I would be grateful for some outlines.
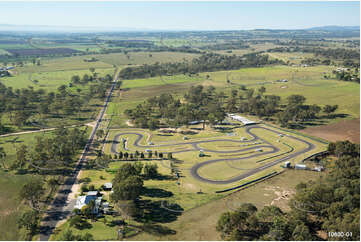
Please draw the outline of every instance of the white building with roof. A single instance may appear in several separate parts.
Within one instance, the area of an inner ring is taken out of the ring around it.
[[[255,124],[258,122],[252,121],[242,116],[234,114],[228,114],[228,118],[229,117],[234,120],[242,122],[245,125]]]
[[[102,198],[102,196],[98,196],[98,191],[90,191],[86,194],[88,195],[80,196],[78,197],[76,203],[74,207],[74,209],[78,209],[81,210],[84,206],[88,205],[91,201],[94,201],[95,202],[95,206],[93,210],[93,213],[96,214],[99,212],[99,208],[101,204]]]

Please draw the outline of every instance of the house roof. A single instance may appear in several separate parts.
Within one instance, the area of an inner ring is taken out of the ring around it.
[[[93,196],[91,195],[96,196],[98,195],[98,191],[88,191],[87,194],[89,196]]]

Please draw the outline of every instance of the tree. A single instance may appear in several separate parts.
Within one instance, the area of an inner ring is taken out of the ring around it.
[[[70,222],[71,223],[69,223],[72,228],[73,226],[79,229],[83,228],[82,227],[82,225],[84,222],[83,218],[79,215],[74,215],[76,216],[71,217]]]
[[[338,105],[327,105],[323,108],[323,112],[327,113],[328,115],[336,111],[338,107]]]
[[[30,113],[28,112],[23,110],[19,110],[14,113],[14,124],[19,127],[24,126],[26,122],[29,117],[30,117]]]
[[[144,169],[144,176],[149,179],[156,178],[158,175],[158,170],[156,169],[159,167],[155,164],[145,164]]]
[[[23,144],[17,149],[16,154],[16,159],[13,164],[12,167],[14,169],[20,169],[24,168],[27,162],[27,153],[28,155],[27,146]]]
[[[123,153],[124,152],[120,151],[118,157],[119,159],[123,159]]]
[[[39,208],[39,203],[43,194],[45,190],[43,186],[43,182],[41,180],[37,179],[33,179],[22,187],[20,191],[20,198],[25,200],[29,202],[33,208]]]
[[[52,194],[55,190],[56,188],[59,184],[58,179],[56,178],[50,178],[47,182],[48,186],[50,187],[51,191],[50,193]]]
[[[0,147],[0,160],[2,164],[4,170],[5,169],[6,169],[5,159],[7,155],[3,147]]]
[[[143,183],[142,179],[138,176],[131,176],[119,181],[119,180],[114,179],[113,182],[113,192],[111,195],[111,197],[113,201],[127,200],[134,200],[139,197],[143,188]]]
[[[68,228],[69,229],[66,229],[62,235],[60,240],[67,241],[74,241],[76,237],[72,232],[72,230]]]
[[[124,220],[128,220],[134,217],[139,214],[139,211],[134,201],[126,200],[120,200],[115,203],[115,208],[121,215]]]
[[[105,134],[103,129],[99,129],[96,131],[96,135],[98,138],[102,138],[104,135]]]
[[[288,106],[302,105],[306,100],[306,98],[304,96],[300,95],[291,95],[287,97]]]
[[[38,229],[39,223],[39,214],[37,211],[31,210],[33,211],[28,211],[24,212],[18,220],[17,223],[19,228],[24,228],[27,230],[28,234],[28,240],[31,240],[32,236],[35,234]]]
[[[172,154],[170,151],[167,155],[167,159],[170,160],[172,160],[173,159]]]

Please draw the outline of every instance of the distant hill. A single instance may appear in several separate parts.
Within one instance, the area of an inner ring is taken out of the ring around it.
[[[357,30],[360,31],[360,26],[339,26],[331,25],[329,26],[323,26],[310,28],[304,29],[307,30],[325,31],[357,31]]]

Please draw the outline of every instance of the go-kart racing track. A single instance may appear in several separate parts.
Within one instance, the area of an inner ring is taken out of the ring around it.
[[[140,145],[140,141],[144,138],[144,135],[135,131],[127,131],[119,133],[115,135],[111,146],[111,153],[117,154],[117,147],[120,143],[119,140],[120,136],[129,135],[136,135],[137,137],[133,145],[140,148],[145,148],[166,147],[184,145],[192,145],[193,149],[178,150],[173,152],[173,154],[192,151],[198,151],[202,150],[206,152],[215,153],[232,153],[255,150],[262,148],[270,148],[270,151],[258,152],[254,154],[244,157],[215,159],[196,164],[189,170],[194,179],[204,182],[214,184],[229,184],[241,180],[278,164],[283,161],[294,158],[305,153],[315,149],[315,145],[307,141],[300,138],[271,129],[257,125],[245,126],[246,133],[253,137],[251,140],[243,141],[228,139],[216,139],[200,141],[195,141],[185,142],[154,145]],[[306,144],[306,148],[290,154],[284,157],[275,160],[253,169],[238,169],[241,170],[247,170],[246,172],[227,180],[213,180],[202,177],[198,171],[200,168],[214,163],[220,162],[239,161],[269,154],[273,154],[278,152],[281,150],[267,141],[261,138],[251,131],[255,129],[262,129],[281,135],[288,137]],[[237,150],[227,151],[222,151],[200,148],[198,144],[214,142],[231,142],[245,144],[256,141],[257,140],[262,141],[262,144]]]

